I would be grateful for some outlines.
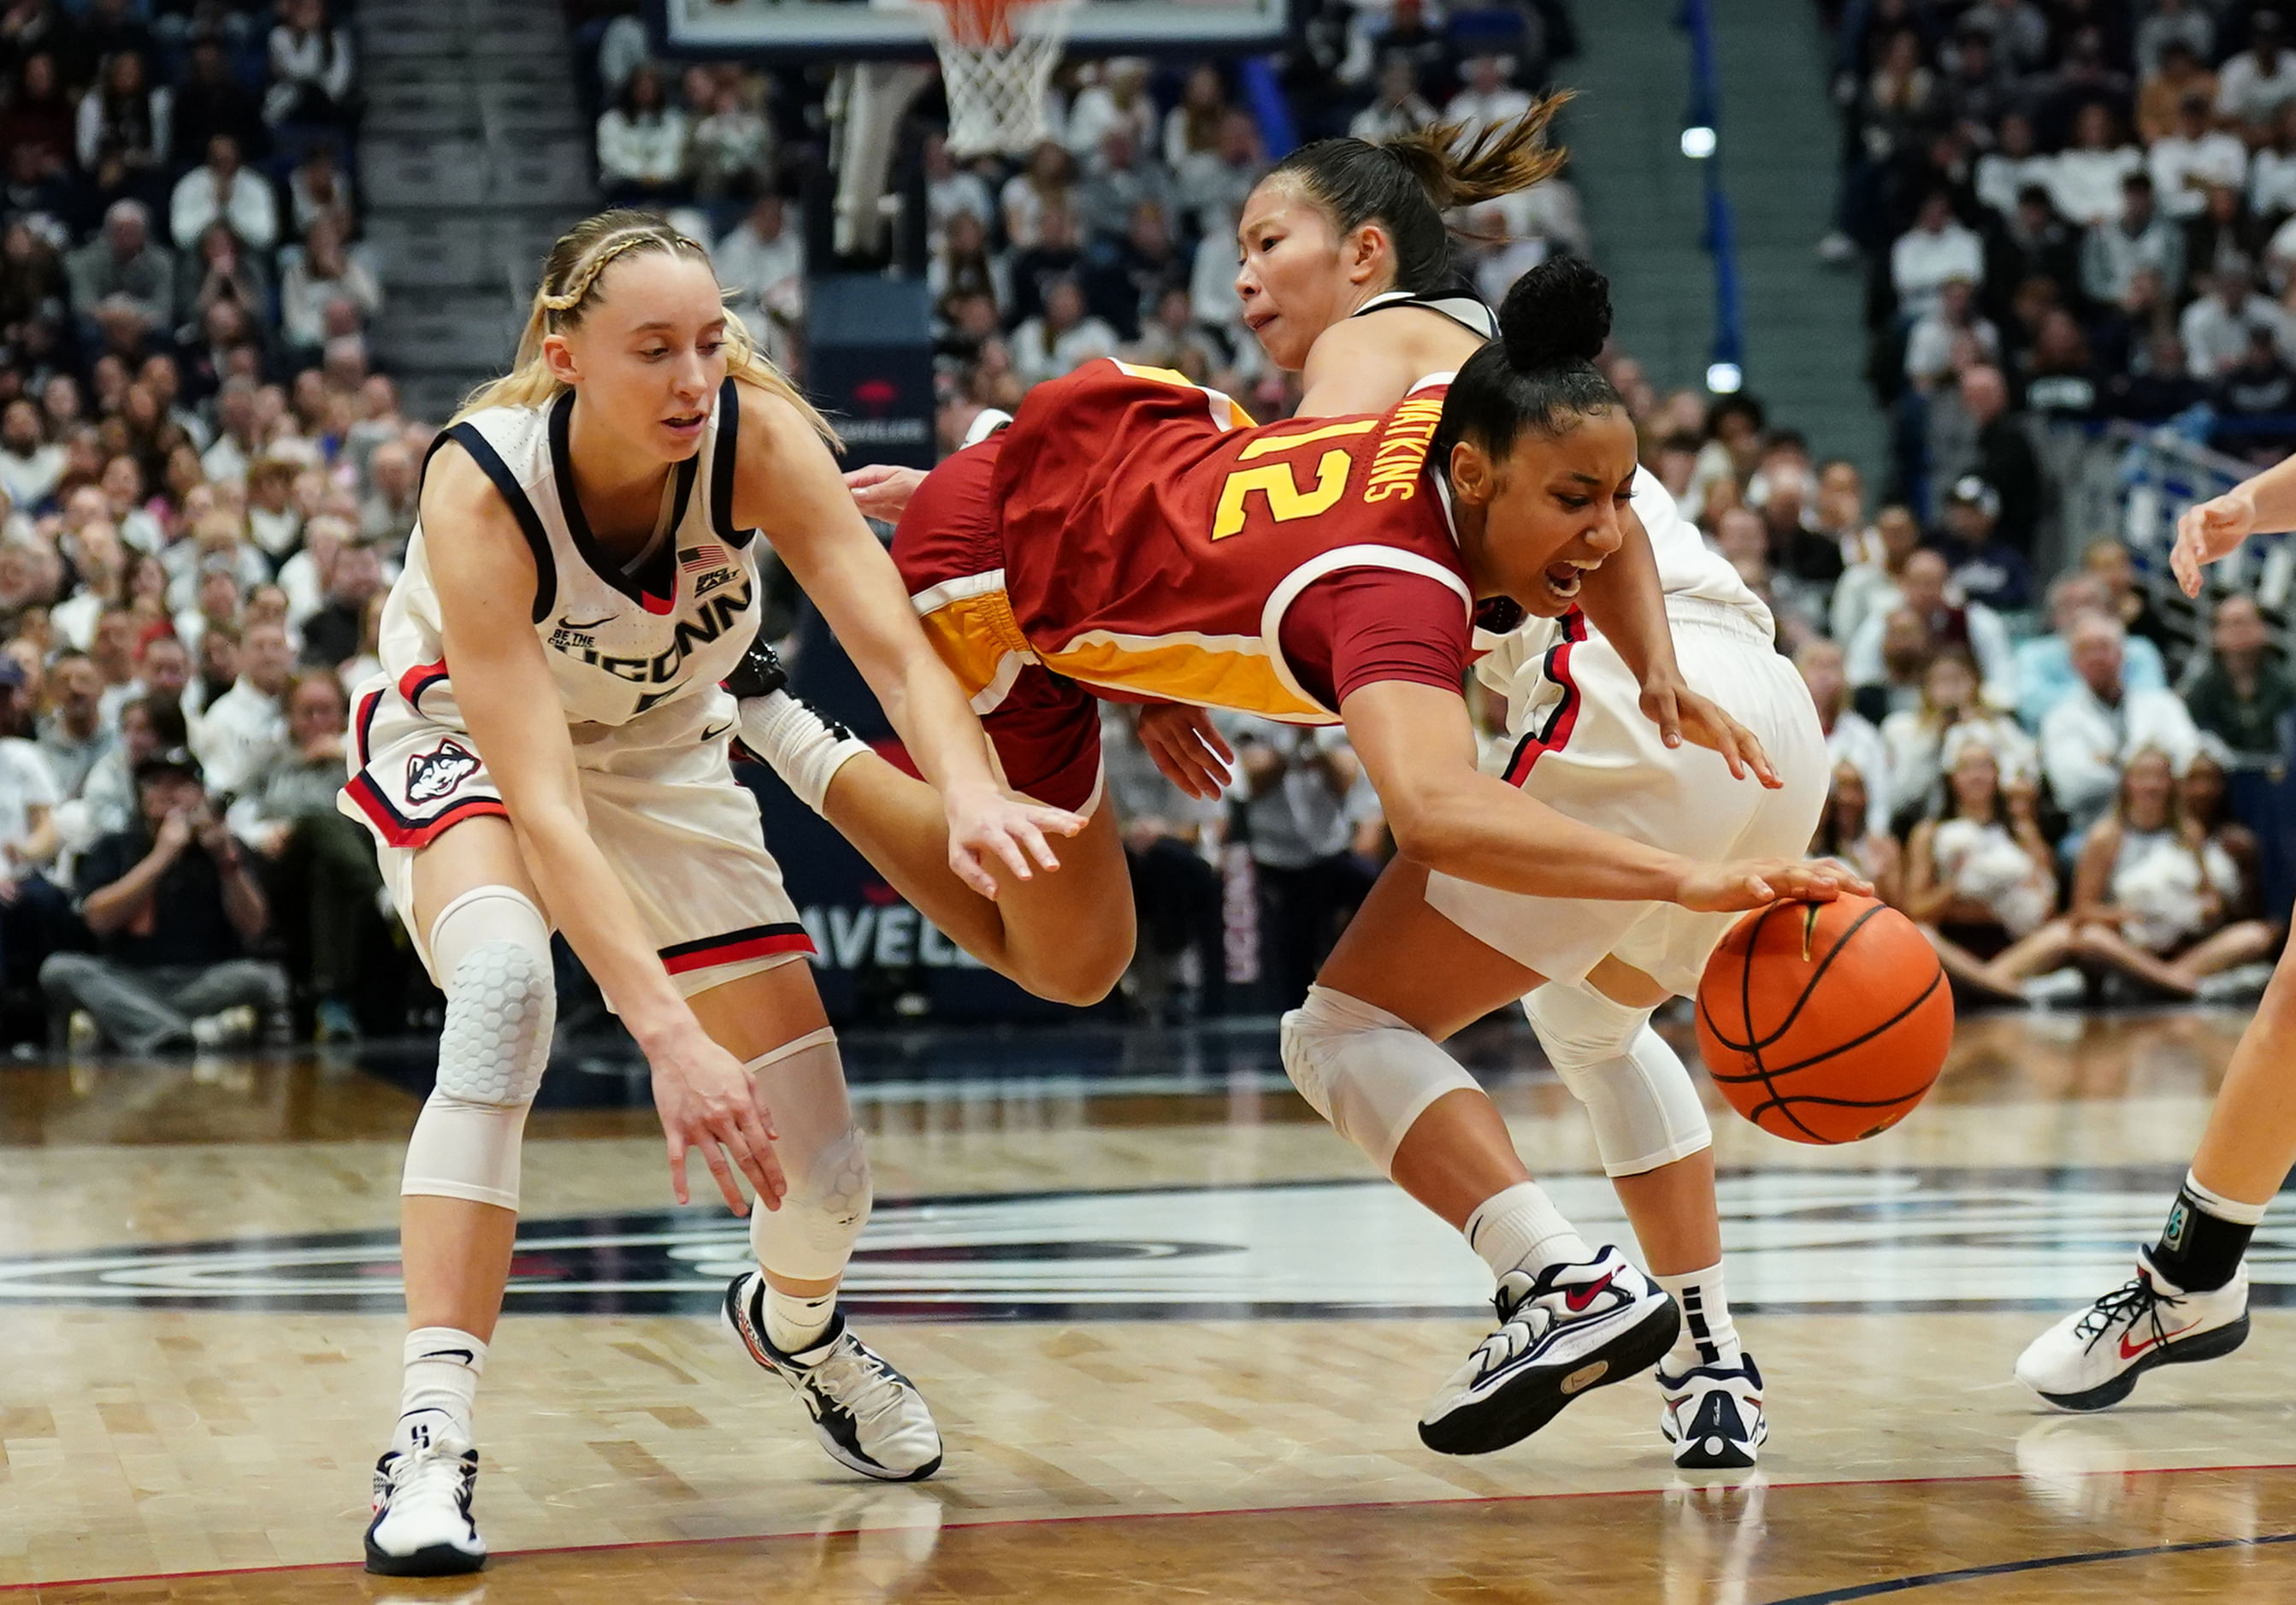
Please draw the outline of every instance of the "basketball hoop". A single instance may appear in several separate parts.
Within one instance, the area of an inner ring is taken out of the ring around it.
[[[959,158],[996,153],[1024,154],[1050,135],[1043,109],[1051,75],[1062,54],[1076,0],[925,0],[926,20],[940,63],[950,117],[947,150]]]

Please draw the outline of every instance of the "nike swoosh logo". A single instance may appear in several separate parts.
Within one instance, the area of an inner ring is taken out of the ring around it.
[[[606,615],[597,620],[579,623],[567,619],[562,615],[558,626],[567,629],[581,631],[593,630],[613,619],[614,615]]]
[[[734,726],[731,722],[716,729],[703,733],[701,740],[703,744],[710,742],[732,730]]]
[[[1616,1275],[1614,1271],[1595,1282],[1580,1290],[1566,1291],[1565,1298],[1567,1307],[1573,1314],[1584,1312],[1599,1295],[1610,1288]]]
[[[425,1359],[441,1359],[459,1356],[466,1363],[475,1363],[475,1353],[463,1347],[428,1352],[422,1357]]]
[[[2172,1331],[2162,1333],[2132,1347],[2126,1334],[2120,1341],[2120,1356],[2125,1360],[2133,1360],[2144,1354],[2146,1350],[2195,1329],[2201,1322],[2196,1321]]]

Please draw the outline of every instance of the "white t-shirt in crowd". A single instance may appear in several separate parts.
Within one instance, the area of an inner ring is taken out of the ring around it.
[[[61,799],[61,791],[50,764],[35,742],[20,737],[0,738],[0,848],[19,848],[31,834],[31,809],[54,807]]]

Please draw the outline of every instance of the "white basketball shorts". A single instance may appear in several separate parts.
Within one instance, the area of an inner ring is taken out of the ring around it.
[[[1726,604],[1676,596],[1668,610],[1685,679],[1754,732],[1785,784],[1770,791],[1751,777],[1735,781],[1720,756],[1699,746],[1669,749],[1639,707],[1640,684],[1612,646],[1571,615],[1555,645],[1520,665],[1510,687],[1510,732],[1518,737],[1505,776],[1529,795],[1579,822],[1700,861],[1800,856],[1807,851],[1827,796],[1831,766],[1816,712],[1798,672],[1744,613]],[[1605,956],[1613,954],[1679,995],[1693,995],[1707,960],[1739,915],[1696,913],[1671,904],[1558,899],[1519,895],[1436,873],[1428,878],[1427,904],[1470,934],[1550,980],[1577,984]]]
[[[620,726],[582,725],[571,728],[583,803],[591,835],[629,894],[673,980],[686,997],[814,952],[765,842],[757,801],[732,775],[727,753],[736,713],[734,699],[713,687],[706,692],[677,698]],[[387,676],[376,676],[356,689],[347,758],[349,778],[338,807],[373,832],[386,886],[428,969],[428,937],[414,917],[411,868],[418,852],[458,822],[507,810],[470,735],[421,715]]]

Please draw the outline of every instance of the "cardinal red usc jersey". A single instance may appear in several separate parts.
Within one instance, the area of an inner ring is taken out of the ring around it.
[[[1314,582],[1349,569],[1384,569],[1438,582],[1458,595],[1458,651],[1467,657],[1472,599],[1439,491],[1423,471],[1444,394],[1439,386],[1419,389],[1387,414],[1257,426],[1228,398],[1167,371],[1099,360],[1031,391],[1010,428],[942,463],[918,490],[898,529],[893,552],[928,634],[992,730],[1010,784],[1062,807],[1078,807],[1090,797],[1097,772],[1097,722],[1087,695],[1193,703],[1306,724],[1336,723],[1338,715],[1301,684],[1278,647],[1286,610]]]

